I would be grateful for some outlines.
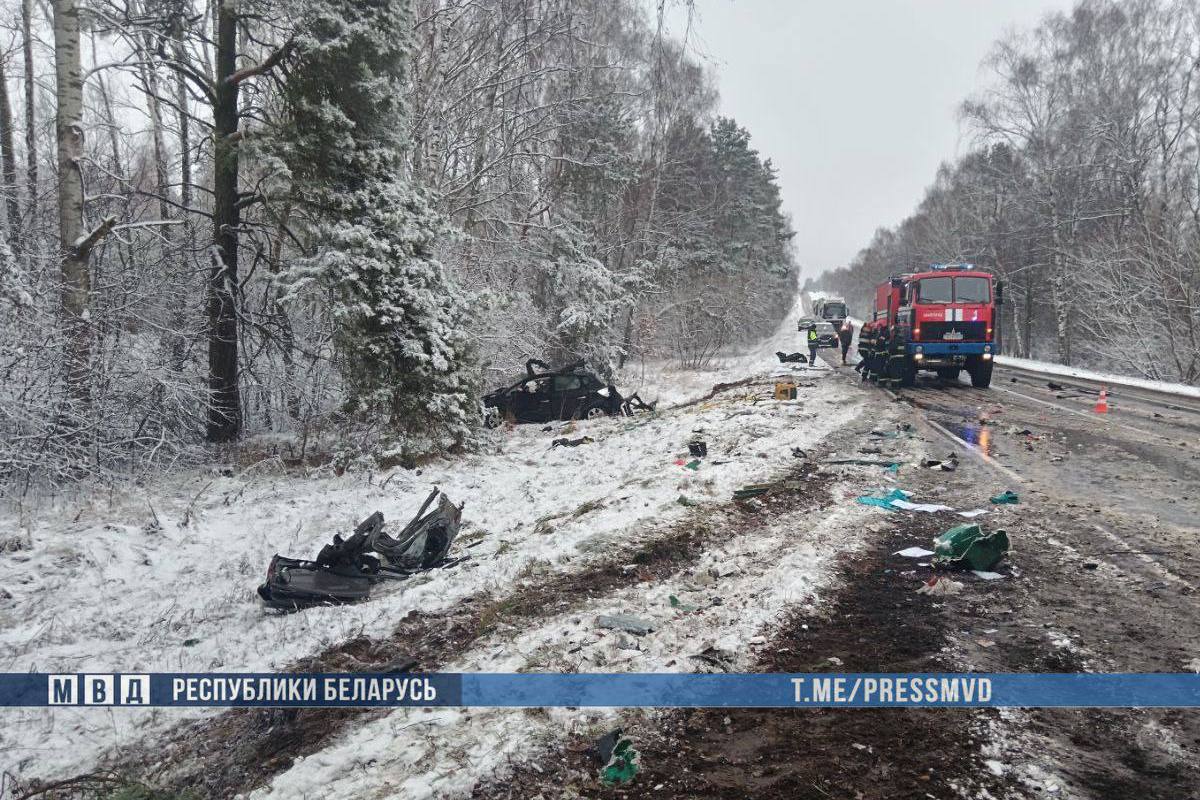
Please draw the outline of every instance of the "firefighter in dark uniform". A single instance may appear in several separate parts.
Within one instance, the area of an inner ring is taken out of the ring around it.
[[[878,384],[887,386],[888,370],[888,352],[890,341],[887,330],[882,328],[875,331],[875,338],[871,345],[871,380]]]
[[[896,337],[896,330],[892,327],[888,332],[888,336],[882,357],[882,375],[879,384],[896,390],[902,385],[907,355],[902,342],[895,341]]]
[[[878,349],[879,332],[876,326],[872,326],[870,330],[865,328],[860,331],[859,346],[860,361],[857,368],[861,370],[862,381],[878,379]]]

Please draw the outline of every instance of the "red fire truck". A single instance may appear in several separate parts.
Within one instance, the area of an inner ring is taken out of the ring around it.
[[[864,377],[893,385],[912,386],[919,370],[935,371],[942,379],[957,380],[962,369],[968,372],[973,386],[983,388],[990,385],[996,348],[994,323],[998,318],[996,309],[1001,300],[1001,285],[991,274],[968,264],[935,264],[926,271],[896,276],[877,287],[873,319],[865,323],[860,334],[860,352],[865,360]]]

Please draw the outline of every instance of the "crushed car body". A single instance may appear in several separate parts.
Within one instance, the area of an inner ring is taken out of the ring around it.
[[[350,603],[367,599],[374,584],[387,579],[402,579],[416,572],[448,565],[447,555],[461,525],[461,506],[455,506],[440,490],[434,489],[411,521],[394,537],[385,532],[383,514],[377,511],[359,524],[348,539],[335,534],[331,543],[324,546],[315,560],[294,559],[276,554],[270,562],[266,581],[256,591],[268,607],[294,610],[312,605]],[[437,506],[429,511],[436,498]]]
[[[591,419],[603,416],[630,415],[637,410],[654,410],[655,403],[646,403],[636,393],[624,398],[614,385],[606,383],[585,367],[585,362],[578,361],[556,370],[540,360],[531,359],[526,362],[526,375],[511,385],[496,390],[483,397],[485,423],[490,427],[496,427],[506,420],[518,423],[548,422],[554,420]]]

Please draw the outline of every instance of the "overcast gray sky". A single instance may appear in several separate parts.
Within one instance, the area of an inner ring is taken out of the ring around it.
[[[1049,12],[1071,8],[1069,0],[695,0],[698,13],[691,36],[693,48],[708,59],[718,73],[722,111],[750,130],[755,147],[778,166],[785,204],[797,231],[797,251],[806,276],[847,263],[880,226],[895,224],[911,212],[940,164],[969,146],[958,124],[957,105],[981,84],[980,63],[993,41],[1011,29],[1033,27]],[[671,17],[671,34],[681,36],[684,17],[678,12]]]

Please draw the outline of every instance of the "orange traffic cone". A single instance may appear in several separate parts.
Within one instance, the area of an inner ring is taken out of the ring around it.
[[[1100,414],[1104,414],[1108,412],[1107,390],[1106,387],[1102,387],[1097,401],[1094,407],[1094,412]]]

